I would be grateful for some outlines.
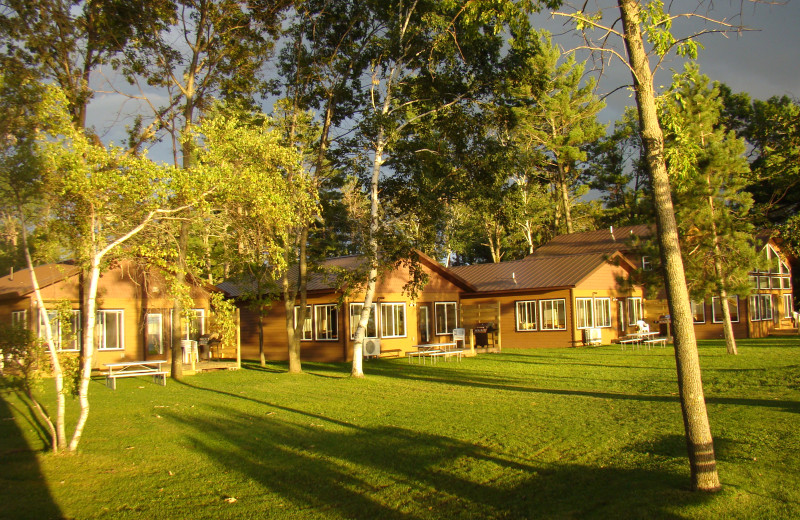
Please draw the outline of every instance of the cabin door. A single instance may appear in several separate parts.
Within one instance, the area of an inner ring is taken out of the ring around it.
[[[420,305],[418,314],[419,344],[426,344],[430,342],[430,317],[429,315],[430,309],[429,305]]]

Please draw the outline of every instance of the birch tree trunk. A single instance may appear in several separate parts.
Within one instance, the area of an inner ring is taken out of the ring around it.
[[[36,403],[40,416],[51,432],[53,453],[57,453],[66,447],[65,418],[65,401],[63,372],[53,337],[51,324],[47,316],[44,302],[28,246],[25,222],[20,226],[21,230],[22,245],[27,265],[31,274],[31,282],[35,294],[38,312],[35,319],[39,319],[38,313],[44,313],[45,319],[45,338],[49,354],[56,395],[56,420],[54,425],[51,418],[44,413],[40,406]]]
[[[663,135],[657,116],[652,74],[641,30],[640,6],[637,0],[618,0],[624,30],[625,42],[634,83],[644,150],[651,177],[659,240],[670,312],[675,334],[674,342],[679,390],[691,473],[691,485],[694,490],[718,491],[721,487],[717,471],[713,444],[703,392],[699,361],[688,292],[680,249],[667,169],[663,152]]]

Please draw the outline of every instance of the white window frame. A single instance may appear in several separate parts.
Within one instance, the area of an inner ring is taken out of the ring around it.
[[[339,310],[337,304],[319,304],[314,306],[314,325],[315,337],[317,341],[338,341],[339,337]],[[335,329],[328,327],[324,332],[319,328],[326,323],[335,323]],[[325,315],[320,315],[321,311]]]
[[[537,300],[527,300],[523,301],[515,301],[515,315],[516,331],[521,332],[525,332],[536,331],[538,323],[537,316],[537,312],[538,304]]]
[[[759,302],[761,318],[762,321],[768,321],[773,319],[774,314],[773,307],[774,307],[772,298],[772,294],[759,294]]]
[[[448,301],[444,302],[434,302],[434,323],[435,335],[439,336],[452,334],[452,329],[457,327],[458,319],[458,309],[457,302],[453,301]],[[444,329],[439,329],[439,317],[441,314],[444,318]],[[448,309],[452,306],[453,323],[448,319],[449,313]]]
[[[648,256],[644,255],[641,257],[642,269],[642,270],[647,271],[653,270],[652,269],[652,265],[650,261]]]
[[[45,331],[44,316],[47,316],[51,326],[51,331],[54,341],[57,350],[63,352],[76,352],[80,350],[81,340],[81,311],[78,309],[72,309],[70,318],[72,330],[74,338],[67,342],[66,348],[63,343],[61,323],[57,310],[47,310],[44,312],[39,311],[38,333],[39,337],[45,339]]]
[[[306,307],[306,315],[301,333],[300,341],[313,341],[313,310],[312,306],[308,305]],[[296,329],[298,321],[298,316],[300,308],[300,305],[295,305],[293,315],[294,320],[293,325]]]
[[[761,321],[761,314],[760,309],[759,298],[757,294],[752,294],[754,295],[749,295],[748,300],[749,311],[750,317],[750,321],[753,322]]]
[[[194,317],[189,317],[182,319],[182,336],[184,340],[190,340],[192,332],[189,325],[192,321],[199,320],[200,327],[198,331],[195,331],[198,337],[205,334],[205,309],[199,308],[189,310],[194,313]]]
[[[27,308],[22,310],[11,311],[11,326],[16,327],[27,328]]]
[[[638,321],[644,321],[643,302],[641,297],[629,297],[627,300],[628,326],[633,326],[637,325]]]
[[[566,314],[566,300],[562,298],[563,299],[547,299],[539,301],[539,316],[540,322],[539,326],[541,331],[551,331],[566,330],[566,325],[567,321]],[[554,319],[552,324],[547,324],[545,318],[548,312],[549,314],[555,313],[556,317],[559,315],[558,310],[563,311],[563,321],[560,327],[556,324]]]
[[[109,351],[115,351],[124,350],[125,346],[124,319],[124,310],[120,309],[103,309],[97,311],[96,324],[96,330],[95,332],[98,350]],[[113,347],[108,347],[108,329],[106,324],[109,316],[113,316],[117,323],[117,329],[119,337],[117,342],[117,346]]]
[[[147,313],[145,317],[145,346],[148,354],[163,354],[165,350],[164,347],[163,321],[163,317],[161,313]],[[149,339],[151,335],[150,332],[150,319],[158,317],[158,336],[159,342],[158,349],[151,351],[150,346]]]
[[[583,329],[594,328],[594,309],[591,298],[581,297],[583,298],[575,298],[575,320],[577,329]]]
[[[739,300],[738,296],[729,296],[728,299],[729,312],[731,313],[731,323],[738,323],[740,319],[739,306]],[[712,323],[724,323],[724,318],[722,314],[722,309],[719,305],[719,297],[712,297]],[[719,308],[717,314],[717,306]],[[733,317],[735,312],[735,318]]]
[[[595,328],[610,328],[612,324],[611,313],[611,299],[606,297],[596,297],[594,300],[594,308]]]
[[[698,301],[692,300],[690,301],[692,316],[693,314],[693,323],[698,324],[702,324],[706,323],[706,319],[705,310],[704,300]],[[702,314],[702,319],[698,321],[697,316],[699,314]],[[699,313],[697,311],[698,308],[701,312]]]
[[[350,339],[355,340],[355,334],[361,315],[363,308],[363,303],[350,303],[349,307],[350,327]],[[371,339],[378,338],[377,309],[377,304],[372,302],[370,316],[365,331],[365,338]],[[370,324],[374,330],[373,334],[370,334]]]
[[[381,310],[381,338],[401,338],[407,336],[407,321],[406,304],[403,302],[383,302],[380,304]],[[402,325],[402,331],[398,330],[398,326],[397,321],[401,321]],[[392,330],[387,330],[388,327]]]
[[[782,297],[784,310],[783,314],[783,318],[792,318],[793,306],[793,300],[791,294],[783,294]]]

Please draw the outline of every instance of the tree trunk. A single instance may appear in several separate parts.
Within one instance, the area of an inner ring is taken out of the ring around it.
[[[618,0],[635,90],[643,143],[652,183],[657,225],[669,307],[675,335],[674,340],[679,390],[691,473],[691,485],[693,490],[716,491],[721,488],[717,471],[713,444],[703,392],[700,368],[692,317],[671,196],[669,178],[663,153],[663,134],[658,121],[652,75],[642,36],[639,3],[635,0]]]
[[[566,229],[567,234],[572,234],[574,229],[571,216],[571,212],[569,192],[569,188],[567,180],[567,174],[566,167],[561,164],[558,165],[559,174],[558,187],[561,205],[563,209],[563,212]]]
[[[86,292],[85,319],[86,326],[83,332],[83,355],[79,388],[80,413],[69,447],[69,451],[76,451],[89,413],[89,403],[88,394],[92,368],[94,349],[94,334],[96,323],[96,297],[100,274],[100,263],[102,258],[95,254],[91,261],[88,284]]]
[[[65,401],[63,371],[60,362],[53,337],[49,319],[45,317],[45,337],[50,359],[56,394],[56,420],[54,425],[51,419],[46,415],[31,393],[28,397],[33,401],[43,421],[47,424],[52,436],[52,452],[57,453],[66,447],[65,418]],[[31,281],[39,311],[46,314],[46,310],[38,281],[35,272],[27,241],[27,234],[25,223],[21,222],[21,232],[22,244],[26,261],[31,274]],[[35,319],[39,319],[38,314]]]
[[[711,213],[711,225],[713,237],[714,251],[714,268],[718,286],[719,287],[718,294],[723,314],[723,328],[727,354],[738,355],[733,329],[728,302],[728,297],[725,285],[726,277],[722,260],[718,233],[715,219],[716,217],[713,196],[709,195],[708,202]],[[712,189],[710,175],[706,180],[710,189]]]
[[[183,376],[183,365],[182,348],[181,344],[183,337],[183,333],[182,320],[184,312],[184,301],[179,297],[175,297],[173,303],[172,330],[172,339],[170,351],[171,369],[171,377],[176,380],[181,380]],[[178,248],[178,263],[177,270],[175,274],[175,285],[180,286],[185,285],[187,268],[186,259],[186,253],[188,248],[189,230],[190,225],[188,221],[181,221],[177,246]]]
[[[258,312],[259,341],[259,349],[260,365],[265,368],[266,362],[264,350],[264,333],[263,329],[264,323],[264,318],[263,314],[262,305],[259,305]]]

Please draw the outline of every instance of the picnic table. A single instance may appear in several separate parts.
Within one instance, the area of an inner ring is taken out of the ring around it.
[[[460,361],[463,354],[463,350],[457,348],[457,342],[449,342],[445,343],[434,343],[415,345],[416,351],[411,351],[407,353],[409,364],[415,356],[420,362],[424,364],[426,358],[430,358],[432,363],[437,361],[440,357],[446,360],[455,356]]]
[[[149,360],[147,361],[135,361],[111,363],[106,363],[106,385],[112,389],[116,390],[116,379],[126,377],[151,376],[153,377],[154,382],[166,386],[166,376],[168,373],[161,367],[167,360]]]

